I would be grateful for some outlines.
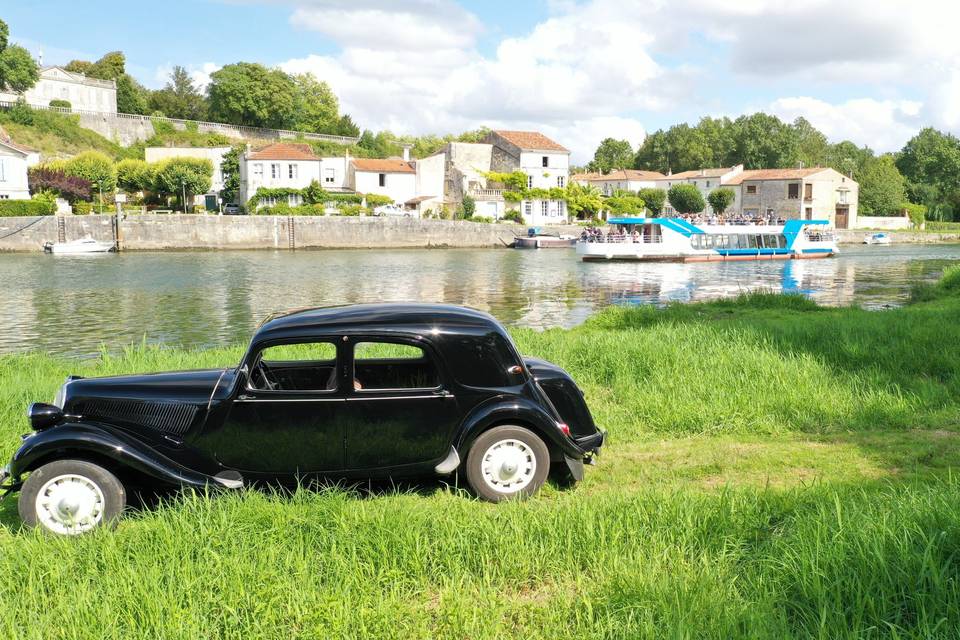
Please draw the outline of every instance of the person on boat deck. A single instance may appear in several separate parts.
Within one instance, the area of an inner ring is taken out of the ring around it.
[[[637,230],[635,226],[632,233],[632,243],[636,243],[640,242],[640,234],[638,230]]]

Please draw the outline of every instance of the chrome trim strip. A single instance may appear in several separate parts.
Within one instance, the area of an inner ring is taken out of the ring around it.
[[[344,402],[346,398],[237,398],[233,402],[238,403],[275,402]]]
[[[438,399],[449,398],[454,398],[454,395],[431,394],[429,395],[414,395],[392,396],[365,396],[352,396],[345,399],[348,401],[383,400],[425,399],[430,399],[434,398]]]

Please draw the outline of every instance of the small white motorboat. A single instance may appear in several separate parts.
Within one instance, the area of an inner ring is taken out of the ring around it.
[[[889,234],[885,233],[876,233],[872,234],[869,234],[864,237],[863,243],[870,245],[887,245],[891,244],[892,240]]]
[[[45,243],[43,248],[45,252],[56,254],[77,254],[100,253],[110,252],[115,250],[115,246],[114,242],[100,241],[88,237],[67,242]]]

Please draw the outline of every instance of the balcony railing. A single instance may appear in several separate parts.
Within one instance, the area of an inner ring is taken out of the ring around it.
[[[475,198],[484,199],[498,199],[503,198],[504,189],[475,188],[471,188],[468,194]]]

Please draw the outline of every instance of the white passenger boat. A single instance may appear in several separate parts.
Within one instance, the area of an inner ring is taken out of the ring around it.
[[[656,218],[623,217],[608,219],[608,223],[622,230],[605,235],[590,236],[580,240],[576,245],[577,253],[585,261],[605,261],[618,260],[696,262],[825,258],[836,255],[839,251],[833,232],[819,228],[830,223],[825,220],[788,220],[784,225],[695,225],[681,218]]]
[[[870,245],[887,245],[891,244],[892,240],[889,234],[880,232],[882,233],[877,233],[869,234],[864,237],[863,243]]]
[[[100,241],[89,238],[86,238],[65,242],[52,243],[48,241],[44,246],[44,251],[49,253],[58,254],[74,254],[103,253],[115,250],[115,244],[112,242]]]

